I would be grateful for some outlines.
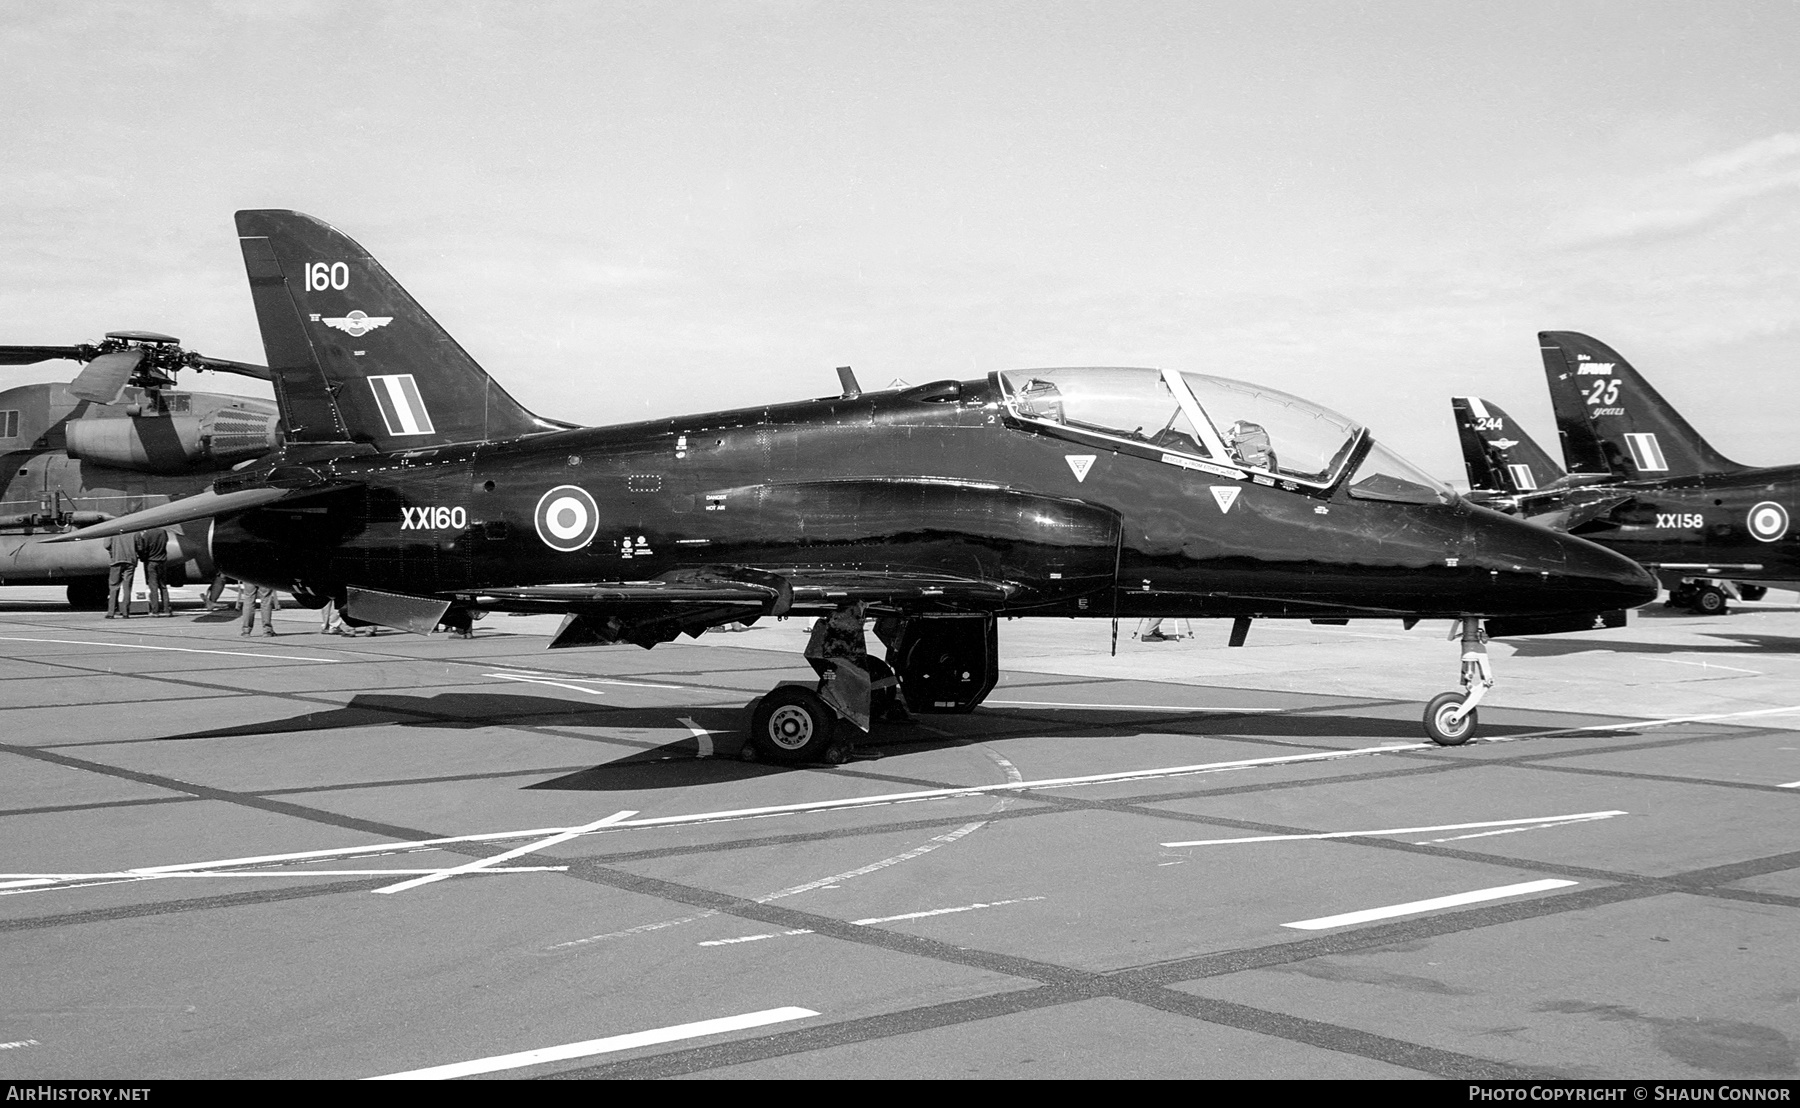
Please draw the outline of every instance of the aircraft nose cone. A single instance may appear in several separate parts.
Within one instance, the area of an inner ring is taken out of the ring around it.
[[[1490,600],[1497,614],[1547,615],[1632,608],[1650,602],[1657,594],[1656,578],[1632,560],[1586,540],[1482,509],[1479,519],[1471,521],[1470,537],[1475,551],[1474,563],[1490,571],[1495,591]]]
[[[1620,554],[1578,537],[1561,534],[1554,536],[1566,546],[1565,573],[1573,589],[1592,598],[1607,609],[1636,607],[1654,600],[1659,589],[1655,577],[1637,563]]]

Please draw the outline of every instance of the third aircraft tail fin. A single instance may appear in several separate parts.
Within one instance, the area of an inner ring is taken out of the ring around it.
[[[1452,397],[1453,410],[1471,491],[1478,493],[1513,494],[1528,493],[1550,483],[1563,475],[1560,467],[1499,406],[1471,397]]]
[[[288,440],[295,443],[366,442],[383,451],[510,438],[564,427],[533,415],[509,396],[361,246],[328,224],[298,212],[279,210],[238,211],[236,220],[255,307]]]
[[[1602,474],[1621,479],[1691,476],[1731,472],[1745,468],[1719,454],[1628,362],[1609,346],[1583,333],[1540,332],[1540,347],[1567,466],[1572,474]]]

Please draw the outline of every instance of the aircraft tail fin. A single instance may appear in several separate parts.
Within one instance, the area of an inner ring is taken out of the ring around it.
[[[1499,406],[1471,397],[1452,397],[1453,410],[1471,491],[1479,493],[1513,494],[1528,493],[1550,483],[1563,475],[1561,468]]]
[[[1568,471],[1573,474],[1599,474],[1621,479],[1692,476],[1733,472],[1745,468],[1719,454],[1631,365],[1609,346],[1587,335],[1574,332],[1540,332],[1540,348]]]
[[[361,246],[328,224],[295,211],[251,210],[236,212],[236,224],[278,402],[289,442],[368,442],[383,451],[510,438],[567,427],[532,415],[505,392]]]

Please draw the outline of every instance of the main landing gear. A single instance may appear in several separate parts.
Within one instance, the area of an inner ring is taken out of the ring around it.
[[[1475,734],[1478,721],[1476,707],[1493,683],[1487,649],[1487,637],[1478,618],[1462,618],[1453,626],[1450,637],[1457,638],[1459,630],[1462,643],[1461,668],[1462,692],[1446,692],[1433,697],[1426,707],[1423,721],[1427,735],[1435,743],[1446,746],[1463,745]]]
[[[838,765],[850,758],[855,740],[875,721],[905,719],[908,712],[962,713],[972,711],[994,687],[998,677],[997,623],[991,614],[931,614],[897,618],[877,624],[877,632],[888,645],[887,661],[864,654],[856,662],[843,658],[813,659],[821,677],[816,689],[797,684],[780,685],[761,698],[751,713],[750,735],[741,755],[745,760],[790,765],[821,762]]]
[[[815,662],[821,676],[816,690],[795,684],[780,685],[762,698],[752,713],[750,739],[740,754],[746,760],[764,760],[781,764],[819,762],[838,765],[850,760],[858,731],[867,733],[873,720],[897,721],[909,718],[901,699],[897,677],[885,662],[865,655],[857,662],[837,658],[832,663]]]

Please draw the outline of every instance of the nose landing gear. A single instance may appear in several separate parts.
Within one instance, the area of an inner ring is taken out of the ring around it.
[[[1478,721],[1476,707],[1494,683],[1486,645],[1487,637],[1478,618],[1470,617],[1459,620],[1452,629],[1450,638],[1457,638],[1459,629],[1462,642],[1461,669],[1461,692],[1446,692],[1433,697],[1426,707],[1423,720],[1427,735],[1435,743],[1446,746],[1463,745],[1475,734]]]

